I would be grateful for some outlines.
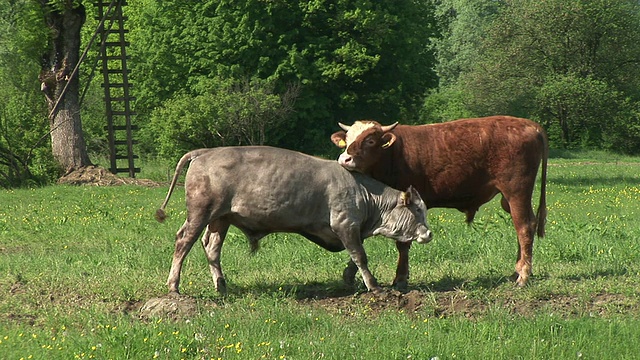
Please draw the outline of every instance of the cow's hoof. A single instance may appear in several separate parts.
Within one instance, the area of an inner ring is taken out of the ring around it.
[[[406,292],[408,289],[408,284],[406,281],[403,281],[395,283],[392,285],[393,289],[394,289],[401,292]]]
[[[167,298],[179,298],[183,296],[176,290],[172,290],[174,291],[169,291],[168,295],[167,293]]]
[[[343,281],[347,287],[351,288],[355,287],[355,278],[357,270],[357,267],[355,271],[350,267],[347,267],[343,272]]]
[[[221,294],[226,295],[227,291],[226,281],[224,278],[220,278],[216,280],[216,282],[215,287],[217,292]]]
[[[376,286],[368,289],[369,291],[370,292],[374,294],[380,294],[385,292],[385,289],[379,286]]]
[[[527,277],[520,276],[516,271],[511,277],[512,280],[515,281],[516,286],[520,288],[525,287],[528,283],[528,279],[529,279],[528,275]]]

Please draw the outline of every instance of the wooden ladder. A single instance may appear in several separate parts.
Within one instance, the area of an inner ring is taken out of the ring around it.
[[[128,18],[122,14],[122,7],[126,5],[126,0],[115,0],[111,3],[107,0],[98,0],[94,5],[98,10],[97,20],[106,19],[100,28],[101,40],[99,58],[102,62],[103,84],[105,98],[107,125],[105,129],[108,133],[108,141],[110,153],[110,171],[115,174],[127,172],[132,179],[141,169],[135,167],[134,160],[138,158],[134,153],[133,146],[138,142],[133,139],[133,131],[138,129],[137,125],[132,125],[132,117],[137,114],[131,110],[131,103],[136,99],[130,95],[130,89],[133,85],[128,81],[129,70],[126,62],[128,58],[125,50],[129,44],[125,39],[125,35],[129,32],[124,26],[124,22]]]

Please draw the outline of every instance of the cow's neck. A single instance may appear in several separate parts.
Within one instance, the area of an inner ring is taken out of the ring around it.
[[[391,211],[397,206],[397,201],[400,192],[389,187],[385,187],[381,192],[376,192],[366,191],[366,201],[367,219],[363,230],[363,234],[366,237],[371,236],[374,231],[379,228],[388,223]]]
[[[389,149],[383,153],[378,160],[368,172],[368,175],[377,180],[382,182],[387,185],[397,189],[399,184],[398,183],[399,178],[393,170],[397,168],[399,164],[394,164],[394,158],[393,149]]]

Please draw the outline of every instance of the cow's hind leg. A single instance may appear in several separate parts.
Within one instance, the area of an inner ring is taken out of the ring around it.
[[[408,286],[409,270],[409,252],[411,245],[411,243],[396,241],[396,247],[398,251],[398,260],[395,278],[393,281],[393,285],[396,289],[401,290],[406,290]]]
[[[221,293],[226,293],[226,282],[222,273],[220,261],[221,249],[229,227],[228,223],[219,219],[213,221],[208,225],[202,238],[203,247],[206,254],[216,290]]]
[[[355,285],[355,276],[358,270],[358,268],[351,258],[343,272],[343,280],[345,284],[349,287],[354,287]]]
[[[184,260],[186,256],[199,236],[202,232],[206,223],[201,217],[192,218],[188,218],[176,234],[176,239],[175,248],[170,271],[167,282],[168,289],[170,293],[179,293],[179,288],[181,268]]]
[[[529,200],[523,201],[510,201],[510,207],[512,220],[517,233],[518,241],[519,245],[515,269],[517,276],[516,282],[518,286],[523,286],[527,284],[529,278],[532,273],[532,268],[533,246],[536,223],[535,216]]]

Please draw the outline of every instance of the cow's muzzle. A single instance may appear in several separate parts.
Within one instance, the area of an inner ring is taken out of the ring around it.
[[[350,170],[356,169],[355,168],[355,163],[352,156],[345,152],[340,155],[338,159],[338,163],[342,166]]]
[[[427,229],[419,229],[418,232],[418,236],[416,240],[418,243],[423,244],[429,243],[432,239],[432,234],[431,230]]]

